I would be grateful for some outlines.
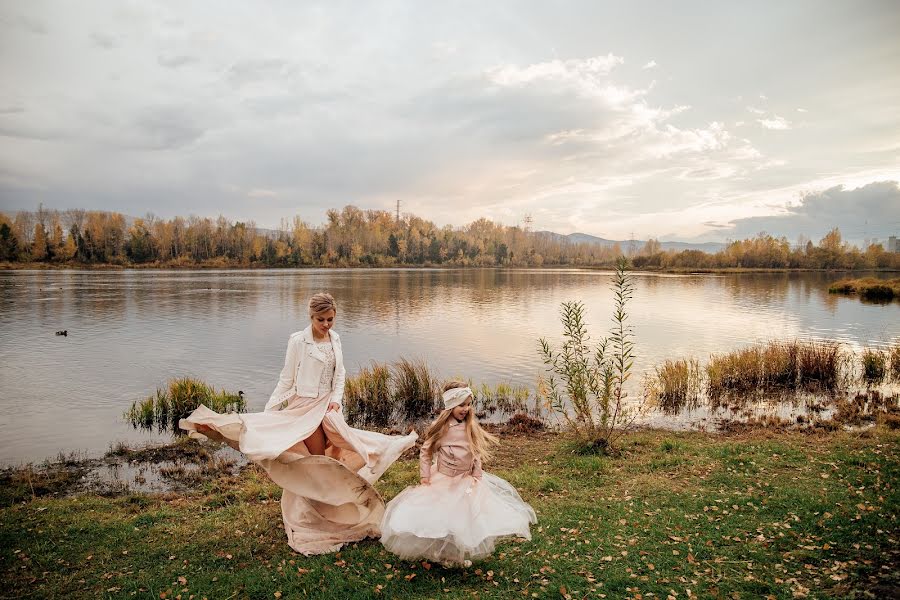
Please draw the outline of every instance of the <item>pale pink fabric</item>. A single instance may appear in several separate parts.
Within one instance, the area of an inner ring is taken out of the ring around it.
[[[470,474],[477,478],[482,477],[482,467],[480,458],[472,453],[465,430],[466,426],[465,421],[459,422],[451,418],[444,434],[440,437],[436,452],[430,442],[425,442],[420,451],[420,478],[430,478],[433,459],[436,453],[436,465],[437,471],[449,476],[464,474]]]
[[[472,453],[465,434],[465,424],[452,421],[446,432],[439,440],[436,471],[431,469],[432,451],[427,443],[420,452],[420,476],[431,479],[429,484],[408,487],[388,503],[381,525],[382,543],[391,552],[406,560],[427,559],[442,562],[457,563],[484,558],[493,552],[497,541],[510,537],[531,538],[530,525],[536,522],[536,515],[531,506],[524,502],[513,486],[499,477],[481,471],[481,463]]]
[[[344,544],[380,534],[379,524],[384,512],[384,502],[372,485],[403,452],[414,445],[417,435],[391,436],[349,427],[339,411],[326,412],[331,392],[316,398],[291,397],[284,410],[268,410],[259,413],[237,414],[220,414],[202,405],[178,424],[193,438],[222,440],[241,451],[264,468],[273,480],[284,489],[281,502],[284,525],[290,546],[303,554],[318,554],[336,551]],[[310,455],[303,441],[321,424],[326,436],[326,456]],[[202,424],[212,429],[197,431]]]

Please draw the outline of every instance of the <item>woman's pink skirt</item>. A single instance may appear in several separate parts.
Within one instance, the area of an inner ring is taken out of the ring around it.
[[[192,438],[224,441],[264,468],[272,479],[283,489],[281,504],[284,524],[290,547],[306,555],[334,552],[347,543],[380,535],[379,525],[385,509],[384,502],[372,485],[403,452],[414,445],[417,435],[391,436],[350,427],[339,411],[327,412],[330,392],[317,398],[291,397],[284,409],[244,414],[219,414],[202,405],[178,423]],[[326,436],[325,456],[311,455],[303,442],[318,428],[320,423]]]

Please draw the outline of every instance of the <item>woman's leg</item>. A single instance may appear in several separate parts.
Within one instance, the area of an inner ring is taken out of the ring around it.
[[[325,434],[321,422],[314,432],[303,441],[311,455],[324,455],[326,442]]]

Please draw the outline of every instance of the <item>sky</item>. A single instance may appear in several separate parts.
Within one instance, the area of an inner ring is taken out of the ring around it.
[[[567,2],[513,1],[391,2],[315,1],[201,2],[0,0],[0,211],[82,208],[170,218],[177,215],[222,216],[271,228],[296,215],[314,225],[324,222],[326,210],[351,204],[364,209],[402,210],[444,225],[461,226],[483,216],[507,225],[523,224],[529,214],[533,229],[621,238],[720,242],[766,232],[794,240],[802,234],[816,241],[835,225],[852,241],[900,235],[900,5],[894,0],[714,2]]]

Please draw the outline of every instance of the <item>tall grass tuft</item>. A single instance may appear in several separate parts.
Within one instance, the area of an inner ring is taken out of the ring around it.
[[[712,355],[706,369],[709,396],[714,399],[725,394],[778,391],[789,391],[805,388],[813,388],[833,390],[839,386],[841,365],[843,357],[839,344],[831,342],[795,341],[784,342],[772,341],[764,345],[745,348],[721,355]]]
[[[393,397],[400,417],[407,422],[413,423],[432,417],[438,405],[440,382],[431,372],[424,360],[412,361],[404,358],[394,364],[392,370],[394,381]]]
[[[801,386],[809,388],[815,387],[821,390],[836,391],[841,385],[840,373],[842,365],[848,358],[838,343],[830,341],[818,342],[801,342],[798,347],[799,361],[799,377]]]
[[[652,390],[656,405],[666,414],[676,414],[686,408],[690,410],[699,407],[702,381],[702,373],[699,363],[695,358],[690,359],[668,360],[661,366],[655,369],[655,381]]]
[[[892,346],[889,352],[890,360],[890,367],[891,379],[895,382],[900,382],[900,341]]]
[[[491,417],[497,416],[508,417],[521,414],[537,419],[543,419],[545,411],[543,404],[537,394],[533,394],[528,387],[504,383],[500,383],[495,386],[484,384],[480,386],[472,386],[474,397],[474,407],[476,414]]]
[[[424,362],[402,359],[391,365],[374,362],[363,368],[355,375],[347,377],[345,384],[344,401],[347,422],[352,425],[388,428],[400,425],[415,425],[434,416],[440,407],[439,378]],[[518,415],[523,415],[543,422],[547,413],[539,395],[527,387],[504,383],[493,386],[485,384],[478,386],[470,383],[474,396],[473,406],[478,415],[501,419]]]
[[[390,425],[394,416],[394,404],[391,391],[390,381],[391,375],[390,368],[386,365],[373,362],[370,366],[362,369],[355,375],[346,379],[344,395],[344,405],[347,412],[347,419],[350,423],[363,426],[386,427]]]
[[[236,394],[223,391],[217,391],[206,383],[196,379],[185,377],[170,380],[164,389],[157,389],[154,395],[140,401],[135,401],[123,416],[136,428],[152,429],[154,425],[160,430],[170,429],[176,431],[179,420],[187,416],[201,404],[217,412],[243,412],[247,407],[241,391]]]
[[[863,352],[861,357],[862,365],[862,375],[864,382],[868,385],[876,385],[882,383],[886,377],[888,370],[888,361],[885,353],[880,350],[866,348]]]

